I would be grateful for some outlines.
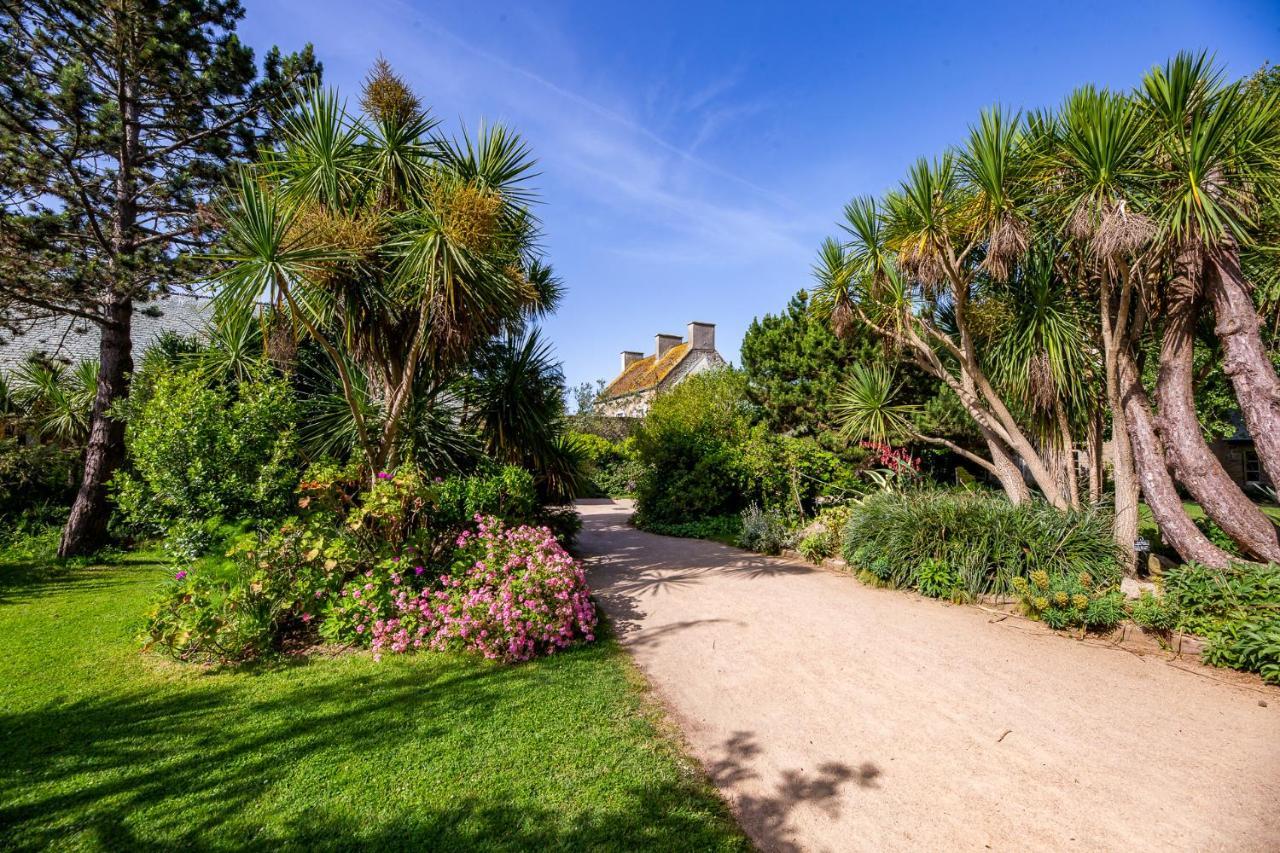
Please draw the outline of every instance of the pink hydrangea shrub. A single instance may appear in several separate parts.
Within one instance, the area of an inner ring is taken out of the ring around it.
[[[523,661],[564,648],[578,640],[593,641],[597,617],[582,567],[561,547],[548,528],[525,526],[506,528],[497,518],[476,516],[476,531],[464,531],[457,540],[458,551],[452,574],[439,576],[438,583],[416,594],[403,589],[392,599],[393,616],[373,621],[371,645],[377,658],[384,652],[403,653],[422,647],[434,649],[458,648],[478,651],[488,658],[511,662]]]

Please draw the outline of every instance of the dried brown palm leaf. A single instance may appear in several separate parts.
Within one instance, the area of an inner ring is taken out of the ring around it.
[[[831,311],[830,318],[830,324],[833,332],[837,338],[847,338],[854,326],[854,312],[846,296],[842,296],[836,302]]]
[[[1103,214],[1090,241],[1091,250],[1100,258],[1112,258],[1136,253],[1149,243],[1156,233],[1156,226],[1145,215],[1128,211],[1125,204],[1122,202]]]
[[[1027,367],[1028,395],[1029,401],[1035,410],[1045,412],[1051,410],[1058,395],[1058,388],[1054,376],[1051,360],[1047,352],[1041,350],[1030,358]]]
[[[1004,215],[996,222],[989,234],[987,244],[987,255],[983,262],[984,267],[996,281],[1007,281],[1013,264],[1026,253],[1029,245],[1029,235],[1025,224],[1017,217],[1010,215]]]

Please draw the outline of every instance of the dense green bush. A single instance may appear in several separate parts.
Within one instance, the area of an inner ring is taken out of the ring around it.
[[[753,504],[796,525],[827,502],[840,500],[860,490],[856,470],[834,453],[824,450],[814,439],[775,435],[753,419],[759,414],[747,399],[742,375],[728,368],[697,375],[657,398],[634,437],[636,456],[642,470],[637,487],[637,524],[648,530],[710,518],[736,515]]]
[[[0,518],[42,504],[67,505],[74,495],[81,471],[82,447],[28,440],[17,436],[0,436]]]
[[[613,440],[592,433],[574,432],[568,435],[583,455],[587,489],[584,497],[628,497],[634,494],[644,468],[637,457],[634,440],[629,437]]]
[[[747,475],[739,449],[750,431],[750,418],[741,375],[729,368],[693,376],[673,389],[657,397],[635,436],[636,454],[645,468],[637,485],[637,523],[641,526],[689,522],[701,518],[737,514],[748,502],[745,492]]]
[[[650,532],[670,536],[713,540],[727,544],[737,544],[741,533],[742,523],[740,515],[703,517],[694,521],[675,523],[653,523],[644,528]]]
[[[1254,618],[1228,623],[1209,636],[1203,655],[1204,660],[1210,664],[1259,673],[1265,682],[1280,684],[1280,615],[1261,615]]]
[[[919,487],[902,492],[882,492],[868,496],[855,506],[843,533],[843,553],[850,566],[892,587],[919,587],[918,569],[928,561],[942,562],[956,574],[959,588],[971,595],[1013,592],[1013,579],[1040,570],[1056,575],[1090,574],[1099,588],[1107,589],[1120,581],[1121,567],[1108,514],[1096,509],[1066,514],[1039,502],[1015,506],[996,494]]]
[[[157,378],[149,398],[127,413],[127,437],[131,466],[112,480],[117,505],[126,521],[148,533],[161,533],[179,520],[217,517],[270,519],[287,513],[298,467],[294,400],[285,382],[267,377],[239,383],[235,388],[209,382],[193,370],[175,370]]]

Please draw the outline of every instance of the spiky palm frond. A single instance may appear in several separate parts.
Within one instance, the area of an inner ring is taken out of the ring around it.
[[[1154,178],[1145,154],[1148,120],[1131,99],[1086,85],[1069,95],[1059,114],[1057,145],[1042,153],[1038,168],[1040,188],[1048,201],[1047,209],[1058,221],[1062,234],[1081,242],[1093,256],[1104,259],[1140,251],[1153,237],[1155,229],[1149,216]]]
[[[908,177],[900,183],[899,188],[885,196],[884,232],[886,245],[895,251],[899,268],[930,294],[936,293],[946,280],[956,241],[964,239],[969,223],[965,220],[966,196],[958,178],[954,156],[948,153],[932,161],[922,157],[908,169]]]
[[[80,444],[87,437],[91,411],[97,391],[98,363],[94,361],[81,362],[69,370],[60,364],[32,358],[22,363],[15,369],[11,378],[9,392],[16,403],[24,410],[26,418],[44,438],[67,444]]]
[[[468,416],[481,436],[486,453],[492,458],[515,464],[531,463],[535,470],[540,470],[539,459],[550,452],[550,443],[559,431],[558,424],[564,413],[563,390],[563,373],[549,343],[544,341],[539,330],[535,329],[520,337],[509,336],[493,341],[477,354],[472,375],[466,390]]]
[[[1027,411],[1039,414],[1049,412],[1059,403],[1077,411],[1095,402],[1092,378],[1099,372],[1092,353],[1085,308],[1054,271],[1056,245],[1046,243],[1035,247],[1005,287],[1002,301],[1009,308],[1006,320],[992,336],[990,354],[992,372]]]
[[[852,365],[851,374],[838,392],[833,411],[840,426],[841,434],[852,439],[887,442],[911,435],[913,419],[918,412],[917,406],[897,402],[902,386],[889,368],[882,364],[859,364]]]
[[[1229,240],[1245,244],[1256,227],[1262,202],[1280,189],[1280,104],[1275,97],[1255,97],[1239,83],[1223,84],[1224,74],[1207,54],[1180,53],[1165,65],[1152,70],[1145,76],[1140,102],[1152,119],[1155,135],[1151,152],[1160,176],[1159,222],[1162,233],[1177,246],[1197,239],[1211,246]]]
[[[966,201],[966,221],[985,242],[984,268],[998,281],[1006,280],[1013,265],[1028,249],[1031,231],[1026,220],[1026,176],[1028,169],[1028,159],[1021,146],[1024,138],[1021,113],[1007,114],[997,106],[982,112],[978,124],[970,127],[967,143],[958,154],[958,172],[972,192]]]

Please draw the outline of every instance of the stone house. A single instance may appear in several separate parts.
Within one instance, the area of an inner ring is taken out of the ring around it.
[[[655,353],[647,356],[637,351],[622,351],[621,356],[621,372],[601,393],[595,404],[595,413],[603,416],[639,418],[646,414],[653,399],[660,392],[674,387],[690,376],[727,364],[715,349],[715,324],[690,321],[687,340],[672,334],[656,334],[655,339]]]

